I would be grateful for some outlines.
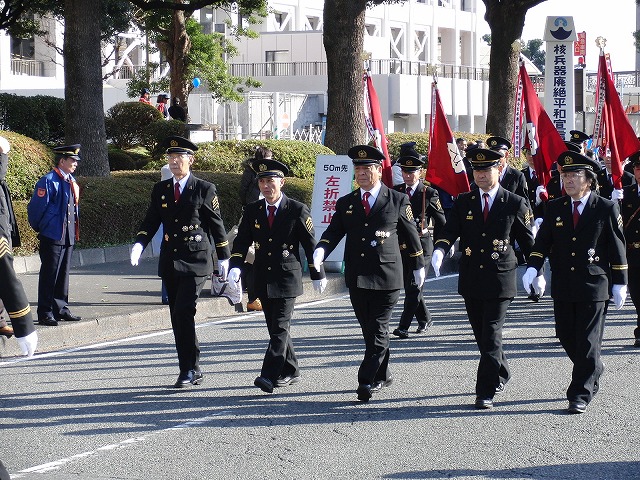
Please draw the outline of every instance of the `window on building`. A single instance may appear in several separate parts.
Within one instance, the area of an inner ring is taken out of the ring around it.
[[[11,38],[11,53],[14,58],[29,59],[34,59],[35,55],[35,48],[34,37],[25,39]]]
[[[320,22],[320,18],[317,16],[307,16],[307,25],[305,25],[305,29],[313,30],[314,31],[319,30]]]

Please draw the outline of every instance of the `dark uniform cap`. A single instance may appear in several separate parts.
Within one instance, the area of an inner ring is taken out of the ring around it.
[[[499,150],[503,149],[507,150],[511,149],[512,145],[510,141],[502,137],[496,136],[492,136],[487,139],[486,143],[490,150]]]
[[[72,158],[78,161],[82,160],[79,155],[80,150],[81,146],[80,144],[75,144],[71,145],[54,147],[53,150],[57,158],[67,157]]]
[[[570,142],[580,144],[588,140],[593,137],[581,131],[576,130],[572,130],[568,133],[570,133]]]
[[[474,143],[470,145],[469,145],[465,151],[465,158],[471,158],[472,153],[479,148],[482,148],[477,144],[479,143]]]
[[[561,172],[565,172],[579,170],[590,170],[597,173],[601,168],[600,164],[597,161],[579,153],[569,150],[559,155],[557,161]]]
[[[150,90],[147,88],[143,88],[141,91],[141,96],[145,94],[150,94]]]
[[[184,153],[192,155],[198,150],[198,146],[189,140],[185,138],[177,136],[170,136],[166,141],[167,150],[166,151],[167,154],[176,153]]]
[[[628,157],[629,163],[633,166],[640,166],[640,151],[637,151]]]
[[[480,148],[477,148],[472,150],[472,151],[468,156],[473,169],[476,170],[483,170],[500,164],[500,160],[503,156],[500,152],[492,150]]]
[[[255,159],[251,164],[252,169],[256,172],[258,178],[269,177],[276,177],[283,178],[289,173],[289,168],[285,164],[273,159],[269,158],[267,159]]]
[[[416,142],[408,142],[400,145],[400,153],[396,163],[400,166],[402,170],[409,171],[414,171],[418,170],[422,168],[424,164],[423,156],[418,153],[415,149]]]
[[[376,148],[368,145],[358,145],[349,149],[347,154],[352,160],[354,165],[381,165],[382,160],[385,158],[383,153]]]
[[[567,149],[575,152],[580,153],[582,152],[581,145],[579,144],[568,141],[564,141],[564,143]]]

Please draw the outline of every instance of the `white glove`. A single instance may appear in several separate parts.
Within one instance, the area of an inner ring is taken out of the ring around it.
[[[627,294],[627,285],[618,285],[614,284],[612,288],[613,301],[617,310],[621,309],[625,302]]]
[[[534,221],[534,225],[538,230],[543,222],[543,218],[539,217],[541,218],[536,218]]]
[[[32,357],[37,347],[38,339],[37,331],[33,331],[33,332],[24,337],[17,338],[17,340],[23,355],[30,357]]]
[[[422,288],[423,285],[425,280],[425,269],[423,266],[422,268],[415,270],[413,270],[413,275],[415,284],[419,287],[417,288]]]
[[[315,269],[319,272],[325,257],[325,250],[321,247],[317,247],[319,248],[316,248],[313,254],[313,264]]]
[[[535,205],[539,205],[542,201],[544,201],[548,200],[548,193],[545,187],[541,185],[540,186],[536,187],[535,198]]]
[[[227,281],[230,283],[237,283],[240,279],[241,273],[240,269],[236,267],[237,268],[231,268],[228,272],[227,277]]]
[[[132,267],[133,266],[137,266],[142,253],[144,248],[141,243],[135,243],[132,248],[130,258]]]
[[[616,201],[622,200],[623,198],[623,190],[621,189],[614,189],[612,192],[611,196],[611,200]]]
[[[10,150],[10,145],[8,141],[5,137],[0,136],[0,153],[6,153],[8,154]]]
[[[542,275],[535,277],[532,282],[531,285],[535,294],[541,297],[543,296],[545,290],[546,284],[546,280],[545,280],[543,275]]]
[[[229,267],[229,259],[218,259],[218,274],[223,282],[227,280],[227,278]]]
[[[323,293],[327,285],[327,281],[326,276],[325,278],[317,280],[312,280],[313,286],[314,289],[316,293],[321,294]]]
[[[530,288],[534,281],[538,277],[538,273],[536,269],[532,267],[528,267],[526,271],[522,278],[523,285],[526,292],[531,293]],[[535,287],[534,290],[535,292]]]
[[[452,259],[455,253],[455,246],[456,245],[452,244],[450,249],[448,253],[448,257]]]
[[[436,277],[440,276],[440,269],[444,257],[444,253],[442,249],[439,248],[435,250],[434,251],[432,255],[431,263]]]

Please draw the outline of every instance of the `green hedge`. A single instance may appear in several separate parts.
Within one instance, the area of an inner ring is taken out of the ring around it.
[[[5,137],[9,141],[11,148],[9,155],[9,163],[7,177],[6,179],[14,201],[28,199],[30,198],[37,180],[54,166],[54,156],[50,149],[42,143],[17,133],[5,131],[0,131],[0,136]]]
[[[14,94],[0,93],[0,129],[12,131],[26,136],[51,146],[64,142],[65,134],[65,99],[45,95],[27,96],[19,96]]]
[[[163,119],[162,115],[156,108],[151,105],[136,101],[137,102],[120,102],[110,108],[107,112],[105,119],[105,125],[107,137],[117,147],[121,149],[128,149],[142,144],[142,135],[145,128],[154,121]]]

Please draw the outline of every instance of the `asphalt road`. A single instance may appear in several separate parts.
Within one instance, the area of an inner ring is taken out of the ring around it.
[[[170,388],[178,374],[172,334],[166,330],[115,341],[42,354],[30,359],[0,360],[3,380],[0,440],[0,456],[15,479],[138,479],[436,479],[640,479],[638,382],[640,350],[632,348],[633,313],[630,303],[623,310],[610,312],[605,333],[604,358],[606,366],[599,393],[584,415],[567,415],[565,394],[571,366],[554,336],[550,299],[546,296],[537,305],[520,296],[511,306],[503,338],[514,376],[492,410],[478,411],[473,408],[477,350],[456,289],[457,276],[429,280],[426,286],[435,323],[426,336],[413,336],[406,340],[392,339],[391,363],[396,381],[366,404],[355,401],[356,373],[364,346],[347,297],[340,294],[298,306],[292,331],[303,374],[301,382],[266,395],[253,386],[266,346],[266,330],[260,313],[213,318],[199,326],[205,384],[184,391]],[[401,311],[397,307],[393,327]]]

